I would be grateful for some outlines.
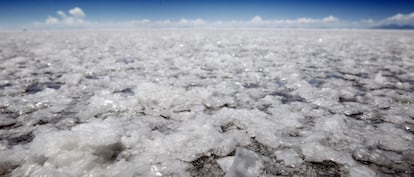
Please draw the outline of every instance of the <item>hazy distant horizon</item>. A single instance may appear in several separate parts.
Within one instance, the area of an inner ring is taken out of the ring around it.
[[[414,27],[414,1],[399,0],[395,1],[388,1],[384,0],[378,1],[330,1],[326,0],[308,1],[303,0],[289,1],[268,1],[264,0],[254,1],[247,0],[243,1],[204,1],[177,0],[167,1],[129,1],[125,0],[117,1],[89,1],[67,0],[60,1],[50,0],[42,0],[34,2],[23,0],[11,1],[0,1],[0,30],[41,29],[100,29],[149,28],[342,28],[374,28],[383,26],[390,27]]]

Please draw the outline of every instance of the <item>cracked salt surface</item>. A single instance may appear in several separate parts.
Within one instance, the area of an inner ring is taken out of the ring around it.
[[[89,176],[228,176],[414,176],[414,33],[410,31],[325,30],[139,30],[133,31],[33,32],[17,33],[0,33],[0,176]]]

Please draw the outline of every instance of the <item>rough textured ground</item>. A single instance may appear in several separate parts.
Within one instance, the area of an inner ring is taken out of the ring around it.
[[[304,30],[139,30],[132,31],[29,32],[23,33],[0,33],[0,176],[89,176],[253,176],[414,176],[414,31]]]

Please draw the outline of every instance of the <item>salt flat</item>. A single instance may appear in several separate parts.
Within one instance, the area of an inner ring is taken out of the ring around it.
[[[127,30],[123,31],[84,31],[26,32],[0,33],[0,176],[48,176],[52,177],[81,176],[229,176],[414,176],[414,31],[345,30]]]

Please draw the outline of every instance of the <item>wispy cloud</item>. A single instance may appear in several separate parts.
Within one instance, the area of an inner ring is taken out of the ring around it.
[[[200,18],[192,19],[183,18],[178,20],[161,20],[139,19],[114,22],[99,22],[87,21],[85,12],[79,7],[75,7],[68,10],[66,14],[62,9],[57,11],[55,16],[49,16],[42,22],[35,22],[34,26],[38,28],[86,28],[90,29],[139,28],[192,28],[190,27],[201,28],[369,28],[386,24],[410,25],[414,25],[414,13],[408,14],[399,14],[380,20],[365,19],[357,21],[347,21],[331,15],[321,18],[317,18],[303,17],[295,19],[266,19],[258,15],[253,17],[249,20],[241,21],[208,21]]]

